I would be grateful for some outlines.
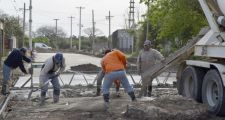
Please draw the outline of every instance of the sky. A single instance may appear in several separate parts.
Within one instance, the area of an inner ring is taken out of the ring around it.
[[[58,19],[58,27],[60,27],[66,32],[67,36],[70,36],[70,28],[71,24],[69,16],[75,17],[73,20],[73,30],[72,34],[78,37],[79,31],[79,10],[77,7],[81,6],[85,8],[82,10],[82,35],[84,34],[83,29],[92,27],[92,10],[94,10],[96,26],[99,29],[104,33],[100,35],[108,36],[109,32],[109,23],[107,19],[106,21],[106,16],[108,16],[110,11],[112,16],[111,23],[111,33],[116,30],[125,28],[125,21],[128,17],[129,8],[129,4],[130,0],[32,0],[33,10],[32,16],[33,18],[33,31],[42,26],[46,26],[47,25],[51,26],[55,26],[56,22],[52,19]],[[23,10],[20,10],[21,8],[23,9],[23,4],[26,3],[26,8],[29,9],[29,0],[0,0],[0,10],[10,15],[19,16],[22,20],[23,14]],[[146,6],[142,4],[139,4],[139,0],[135,0],[135,21],[138,21],[138,11],[139,13],[139,20],[144,19],[140,16],[146,12]],[[29,16],[29,11],[26,11],[26,21],[28,24]],[[28,31],[28,25],[25,30]]]

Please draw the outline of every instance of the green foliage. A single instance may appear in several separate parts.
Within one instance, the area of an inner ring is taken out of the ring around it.
[[[37,37],[32,39],[33,43],[42,43],[49,44],[49,39],[46,37]]]
[[[142,32],[145,32],[147,20],[150,23],[149,28],[149,33],[148,39],[153,40],[154,46],[158,49],[160,49],[166,51],[163,49],[165,44],[171,43],[172,47],[171,51],[169,52],[172,52],[186,44],[187,40],[191,38],[197,34],[202,27],[207,25],[207,23],[205,17],[197,0],[150,0],[149,7],[149,11],[146,16],[148,16],[142,24]],[[143,0],[140,2],[144,2],[147,4],[147,0]],[[142,38],[139,40],[144,41],[143,37],[139,37]],[[139,42],[142,43],[144,42]],[[138,46],[141,47],[143,46]]]
[[[105,36],[99,36],[95,38],[95,42],[107,42],[108,40],[109,39]]]
[[[17,40],[17,46],[18,44],[21,48],[22,46],[22,34],[23,36],[22,26],[19,22],[19,19],[17,17],[6,15],[8,14],[0,13],[0,18],[3,19],[4,23],[4,27],[5,37],[8,38],[12,38],[10,37],[15,36]]]

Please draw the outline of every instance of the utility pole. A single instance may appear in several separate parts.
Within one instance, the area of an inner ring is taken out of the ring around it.
[[[146,18],[147,17],[146,21],[147,20],[146,33],[146,41],[148,38],[149,26],[149,21],[148,17],[149,11],[150,0],[148,0],[147,5],[148,3],[147,7],[148,6]]]
[[[70,43],[70,47],[72,50],[72,22],[73,20],[72,19],[76,17],[71,17],[73,16],[69,17],[71,20],[71,30]]]
[[[56,36],[57,34],[58,29],[57,31],[58,24],[57,23],[59,19],[52,19],[55,20],[56,24],[55,30]]]
[[[57,31],[58,33],[58,28],[57,30],[58,24],[57,23],[59,19],[52,19],[55,20],[56,24],[55,28],[56,40],[56,46],[58,50],[58,40],[57,37],[58,39],[57,33],[58,35]]]
[[[113,16],[112,17],[109,10],[109,16],[106,16],[106,19],[109,20],[109,30],[108,43],[108,48],[111,48],[110,43],[111,39],[110,35],[111,37],[111,19]]]
[[[26,18],[25,20],[26,12],[26,4],[24,3],[23,16],[23,30],[22,41],[22,45],[24,48],[24,43],[25,29],[25,22]]]
[[[24,47],[25,45],[24,36],[25,38],[25,31],[26,17],[26,10],[30,10],[28,9],[26,9],[26,5],[24,2],[24,7],[23,8],[19,8],[20,12],[22,9],[23,13],[23,29],[22,27],[23,31],[22,38],[22,43],[19,44],[19,47]],[[21,44],[23,45],[20,45]]]
[[[92,51],[94,54],[94,50],[95,38],[95,25],[94,14],[94,10],[92,10],[92,26],[93,30],[92,43]]]
[[[32,49],[32,0],[30,0],[30,4],[29,8],[30,12],[29,21],[29,47],[31,51]]]
[[[81,49],[81,10],[85,8],[83,7],[79,6],[81,7],[75,7],[79,9],[79,16],[80,14],[79,21],[79,52]]]
[[[128,22],[129,29],[133,28],[131,27],[134,26],[134,8],[135,10],[134,3],[135,3],[134,0],[130,0],[130,5],[129,9],[130,7],[129,14],[129,20],[128,18],[129,24]]]
[[[20,8],[19,10],[23,10],[23,30],[22,41],[22,45],[24,48],[25,44],[24,38],[25,36],[25,32],[26,18],[26,10],[30,10],[28,9],[26,9],[26,4],[24,2],[24,8]]]
[[[134,4],[135,4],[134,0],[130,0],[130,5],[129,9],[130,7],[129,14],[129,20],[128,18],[129,24],[129,29],[133,30],[134,32],[135,26],[135,21],[134,17],[135,9]],[[133,54],[133,48],[134,44],[133,46],[134,40],[134,33],[133,35],[133,39],[130,44],[131,44],[131,51]]]

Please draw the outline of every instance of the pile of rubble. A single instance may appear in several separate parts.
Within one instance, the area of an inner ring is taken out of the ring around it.
[[[75,66],[71,66],[71,70],[74,71],[79,71],[83,73],[88,73],[97,72],[101,70],[101,68],[93,64],[89,63],[90,64],[84,64]]]

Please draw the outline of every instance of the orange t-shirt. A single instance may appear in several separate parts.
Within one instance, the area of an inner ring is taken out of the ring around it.
[[[124,54],[125,53],[120,52],[122,51],[116,50],[112,50],[114,51],[110,52],[103,57],[101,62],[102,68],[105,73],[109,73],[113,71],[120,70],[121,70],[125,69],[126,65],[126,58]]]

